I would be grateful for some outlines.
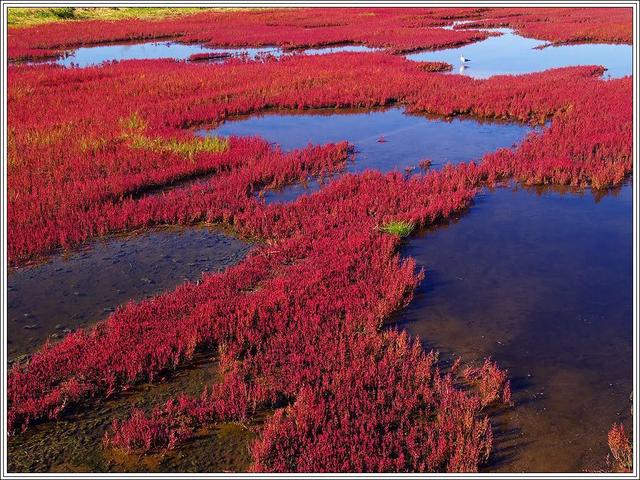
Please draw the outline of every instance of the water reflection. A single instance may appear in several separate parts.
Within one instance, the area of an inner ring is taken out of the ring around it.
[[[555,46],[542,48],[546,42],[517,35],[513,30],[506,28],[484,29],[499,34],[482,41],[456,48],[407,54],[406,58],[417,61],[445,61],[455,66],[451,73],[457,73],[479,78],[486,78],[494,75],[531,73],[564,66],[583,65],[602,65],[606,67],[605,78],[615,78],[631,74],[632,45],[588,44]],[[341,52],[370,52],[383,50],[360,45],[342,45],[302,50],[286,51],[274,46],[229,48],[225,47],[207,47],[200,44],[185,44],[172,41],[162,42],[151,42],[81,47],[54,61],[59,65],[85,67],[118,60],[169,58],[179,60],[187,60],[192,54],[216,53],[232,57],[244,56],[254,60],[266,55],[277,57],[296,55],[322,55]],[[462,55],[470,59],[468,63],[462,65],[460,59]],[[442,28],[449,29],[466,22],[456,22],[451,26]],[[212,62],[223,62],[225,58],[216,58]]]
[[[72,66],[85,67],[99,64],[110,61],[140,59],[151,59],[170,58],[178,60],[187,60],[192,54],[213,53],[219,53],[234,56],[245,55],[253,60],[262,55],[270,54],[279,55],[280,49],[273,47],[263,47],[235,49],[229,48],[210,48],[197,44],[185,44],[174,42],[149,42],[145,43],[133,43],[114,45],[105,45],[85,47],[81,47],[56,60],[55,63],[68,67]]]
[[[484,30],[502,34],[490,37],[482,41],[456,48],[421,52],[407,55],[408,59],[416,61],[445,61],[455,66],[452,72],[478,78],[486,78],[496,75],[510,74],[515,75],[536,72],[559,67],[582,65],[601,65],[607,68],[603,78],[615,78],[632,74],[632,45],[590,44],[551,46],[542,48],[547,42],[517,35],[510,29],[502,28]],[[461,65],[460,56],[471,59],[468,63]]]
[[[331,110],[307,111],[300,113],[270,113],[251,116],[229,121],[214,129],[197,131],[198,135],[215,135],[260,136],[287,150],[304,147],[309,144],[322,144],[347,140],[356,147],[355,162],[349,164],[347,170],[351,172],[358,172],[368,169],[386,171],[412,169],[417,168],[420,161],[428,157],[433,163],[433,168],[438,168],[447,163],[459,163],[481,158],[484,154],[502,147],[511,147],[520,142],[532,128],[527,125],[510,122],[492,122],[466,118],[446,119],[407,114],[399,107],[382,110],[367,111],[357,110]],[[288,201],[307,191],[317,190],[319,183],[312,180],[307,186],[296,185],[279,192],[266,192],[266,200]]]
[[[346,45],[302,50],[286,51],[274,46],[229,48],[225,47],[207,47],[200,44],[187,44],[171,42],[156,42],[134,43],[81,47],[69,52],[64,56],[55,60],[55,63],[68,67],[72,66],[83,67],[91,66],[113,61],[140,59],[155,59],[168,58],[178,60],[186,60],[193,54],[220,54],[220,57],[210,60],[217,63],[222,62],[229,57],[244,57],[254,60],[267,55],[277,57],[299,55],[322,55],[341,52],[368,52],[378,50],[360,45]]]
[[[501,429],[520,432],[497,441],[494,469],[510,471],[582,471],[602,463],[607,453],[607,432],[612,423],[627,417],[632,386],[632,203],[632,187],[629,183],[609,195],[603,196],[537,189],[501,189],[481,195],[469,211],[462,214],[461,219],[408,240],[402,250],[403,254],[415,258],[426,270],[426,277],[411,304],[397,316],[399,325],[429,342],[427,346],[461,355],[465,360],[479,360],[489,355],[508,371],[513,381],[516,409],[504,419]],[[507,460],[502,453],[510,449],[513,457]]]

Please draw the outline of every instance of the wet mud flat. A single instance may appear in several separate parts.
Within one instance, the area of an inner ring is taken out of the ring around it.
[[[421,338],[426,349],[438,349],[446,360],[460,356],[466,362],[478,362],[489,356],[510,374],[515,406],[494,418],[495,445],[488,471],[517,472],[574,472],[602,469],[608,452],[607,433],[613,423],[622,421],[629,426],[630,396],[632,389],[632,304],[632,217],[633,199],[630,180],[622,187],[597,198],[588,191],[506,188],[483,192],[468,211],[449,223],[408,239],[402,249],[402,255],[413,257],[427,272],[410,305],[395,316],[393,325]]]
[[[102,449],[102,441],[113,419],[127,419],[131,408],[140,408],[146,410],[181,393],[198,395],[205,386],[215,382],[219,374],[218,363],[202,352],[190,364],[180,368],[170,376],[155,383],[139,385],[108,400],[84,405],[63,415],[59,420],[35,425],[26,432],[9,438],[8,447],[8,471],[34,473],[39,472],[64,473],[95,472],[215,472],[246,471],[250,461],[249,445],[256,435],[256,426],[262,422],[261,416],[246,424],[232,423],[220,423],[198,431],[194,437],[174,450],[143,455],[112,449]]]
[[[201,226],[192,228],[164,227],[137,234],[98,240],[87,245],[84,250],[53,257],[44,264],[12,270],[7,279],[7,300],[8,356],[10,361],[35,350],[48,339],[55,341],[71,331],[88,326],[105,318],[121,304],[153,296],[172,289],[187,281],[195,282],[201,279],[202,273],[220,271],[241,261],[251,248],[249,244],[230,236],[218,228]]]

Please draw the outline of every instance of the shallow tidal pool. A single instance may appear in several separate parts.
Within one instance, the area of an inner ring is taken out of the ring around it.
[[[396,107],[388,109],[366,110],[315,110],[300,112],[274,112],[231,119],[215,129],[199,130],[196,135],[245,136],[259,136],[287,150],[305,147],[309,144],[322,144],[345,141],[355,146],[356,151],[355,160],[347,166],[347,172],[361,172],[368,169],[404,172],[407,168],[416,171],[421,160],[428,159],[432,161],[432,168],[437,169],[448,163],[455,164],[479,159],[485,154],[504,147],[510,148],[517,145],[533,129],[528,125],[512,122],[500,122],[458,117],[451,119],[406,114],[402,108]],[[291,201],[301,194],[316,191],[320,186],[318,182],[311,181],[307,186],[295,185],[278,192],[265,192],[266,201]]]

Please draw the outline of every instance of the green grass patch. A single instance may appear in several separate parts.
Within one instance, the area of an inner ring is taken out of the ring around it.
[[[402,237],[406,237],[411,234],[415,227],[415,225],[413,222],[403,221],[390,221],[379,227],[379,229],[381,232]]]
[[[132,138],[131,145],[134,148],[142,148],[159,152],[171,152],[191,158],[195,155],[202,152],[222,152],[227,150],[229,145],[228,139],[223,137],[214,137],[196,138],[184,141],[185,140],[156,138],[152,138],[144,136],[137,136]]]

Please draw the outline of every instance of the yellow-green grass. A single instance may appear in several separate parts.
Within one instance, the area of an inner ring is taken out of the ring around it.
[[[8,24],[12,27],[26,27],[46,23],[79,20],[113,20],[137,18],[144,19],[159,19],[172,16],[198,13],[207,10],[224,10],[219,8],[198,8],[190,7],[186,8],[144,7],[99,7],[89,8],[71,7],[49,8],[21,8],[8,8]]]
[[[192,158],[197,154],[203,152],[213,153],[226,151],[229,146],[228,139],[216,136],[212,137],[196,138],[190,140],[185,140],[152,138],[140,135],[133,137],[130,142],[131,147],[150,150],[158,152],[171,152],[182,155],[188,158]]]

